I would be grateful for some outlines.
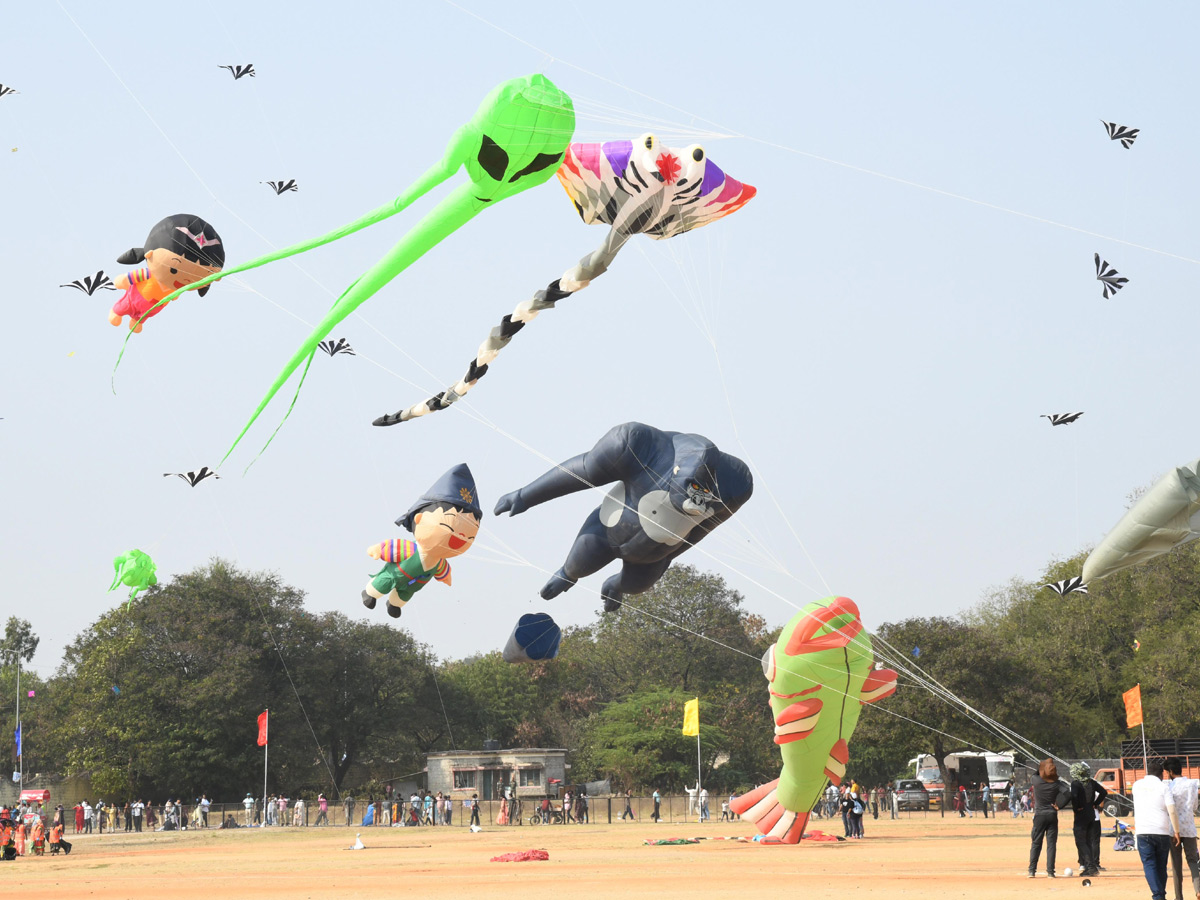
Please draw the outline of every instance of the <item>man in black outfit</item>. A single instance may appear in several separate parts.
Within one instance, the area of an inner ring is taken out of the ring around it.
[[[1071,765],[1071,805],[1074,812],[1073,832],[1078,854],[1081,876],[1093,876],[1099,874],[1099,836],[1100,826],[1096,811],[1107,796],[1107,790],[1092,778],[1089,765],[1083,761]],[[1093,829],[1096,833],[1096,841],[1092,841]]]

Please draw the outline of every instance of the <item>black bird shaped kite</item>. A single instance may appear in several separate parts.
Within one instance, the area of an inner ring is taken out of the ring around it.
[[[1094,256],[1096,271],[1096,279],[1103,283],[1103,299],[1109,299],[1130,280],[1125,277],[1119,276],[1119,272],[1106,261],[1101,259],[1097,252]]]
[[[1111,140],[1115,141],[1119,140],[1125,149],[1131,148],[1139,133],[1140,129],[1119,125],[1101,120],[1106,129]]]
[[[0,97],[7,96],[5,95],[19,93],[16,90],[6,85],[0,84]]]
[[[112,280],[101,269],[93,275],[72,282],[68,284],[61,284],[60,287],[67,287],[74,288],[90,296],[100,289],[115,290]]]
[[[236,80],[240,79],[244,76],[256,77],[256,73],[251,63],[244,65],[221,65],[220,68],[228,69]]]
[[[198,483],[211,476],[211,477],[219,479],[220,476],[214,471],[205,466],[197,471],[192,471],[185,473],[164,473],[163,477],[169,477],[174,476],[188,482],[190,486],[195,487]]]
[[[339,338],[336,342],[332,340],[321,341],[318,345],[320,349],[327,353],[331,357],[338,354],[357,355],[345,338]]]
[[[1064,580],[1044,585],[1043,586],[1051,589],[1061,596],[1075,592],[1087,594],[1087,585],[1083,583],[1081,576],[1075,576]]]
[[[1056,426],[1060,425],[1073,423],[1085,413],[1082,412],[1076,412],[1072,413],[1068,413],[1049,415],[1045,415],[1039,416],[1050,420],[1052,426]]]
[[[298,186],[295,179],[290,179],[286,181],[281,180],[275,181],[259,182],[268,184],[273,189],[277,195],[281,195],[285,191],[298,191]]]

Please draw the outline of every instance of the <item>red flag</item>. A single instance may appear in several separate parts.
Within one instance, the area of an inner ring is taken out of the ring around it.
[[[1132,728],[1143,723],[1143,715],[1141,698],[1140,693],[1140,683],[1133,688],[1123,693],[1123,697],[1126,710],[1127,724],[1127,728]]]
[[[266,746],[268,742],[268,711],[265,711],[259,715],[257,719],[258,725],[258,733],[257,744],[260,746]]]

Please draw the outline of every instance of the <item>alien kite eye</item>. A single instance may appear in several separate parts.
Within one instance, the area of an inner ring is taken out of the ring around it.
[[[692,153],[692,157],[694,161],[699,162],[704,159],[704,151],[701,147],[696,147]]]
[[[647,150],[653,150],[656,140],[653,134],[647,134],[644,139],[644,145]]]
[[[512,183],[525,176],[559,164],[563,158],[563,154],[551,154],[539,153],[528,165],[509,178],[509,182]]]
[[[489,137],[484,134],[477,159],[480,165],[489,176],[497,181],[502,180],[509,163],[509,158],[507,152]]]

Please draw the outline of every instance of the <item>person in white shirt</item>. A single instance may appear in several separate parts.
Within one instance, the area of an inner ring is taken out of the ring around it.
[[[131,814],[135,832],[139,834],[142,830],[144,803],[138,799],[131,804]]]
[[[698,802],[701,822],[710,819],[708,806],[709,800],[709,796],[707,788],[702,788],[699,793]]]
[[[1200,856],[1197,849],[1197,835],[1195,817],[1200,780],[1182,777],[1182,765],[1179,757],[1171,757],[1164,761],[1165,776],[1174,802],[1179,829],[1179,842],[1170,847],[1169,854],[1171,865],[1175,900],[1183,900],[1182,885],[1183,879],[1182,864],[1185,857],[1191,874],[1193,890],[1200,900]]]
[[[200,820],[201,827],[208,828],[208,818],[211,802],[203,793],[199,802]]]
[[[1164,768],[1163,760],[1150,760],[1147,764],[1147,776],[1134,783],[1132,790],[1137,848],[1143,864],[1144,872],[1153,900],[1165,900],[1167,862],[1170,846],[1179,844],[1179,821],[1170,785],[1162,780]]]

